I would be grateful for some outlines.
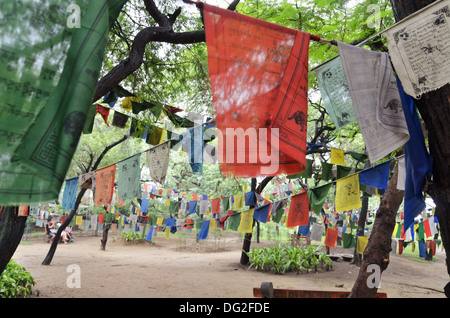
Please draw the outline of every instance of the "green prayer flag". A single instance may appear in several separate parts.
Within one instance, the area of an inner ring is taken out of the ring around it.
[[[238,230],[240,223],[240,212],[236,213],[235,213],[229,216],[228,220],[228,224],[227,229],[235,231],[239,231]]]
[[[229,209],[229,197],[225,197],[221,200],[222,202],[222,206],[224,211],[230,210]]]
[[[342,244],[343,248],[353,248],[356,246],[356,242],[354,238],[353,234],[343,232],[342,235]]]
[[[172,201],[171,199],[170,203],[169,210],[170,213],[174,213],[174,214],[178,212],[179,208],[179,202],[177,201]]]
[[[275,212],[275,215],[272,215],[272,221],[276,223],[279,223],[280,222],[283,215],[285,211],[284,209],[280,209]]]
[[[398,223],[398,226],[397,231],[395,235],[396,238],[401,238],[402,230],[402,224],[400,223]]]
[[[425,238],[424,223],[422,222],[420,222],[418,228],[418,239],[420,240],[424,240]]]
[[[320,215],[320,212],[326,200],[329,190],[331,187],[332,183],[331,182],[324,185],[318,187],[312,188],[308,190],[308,194],[310,206],[312,211],[316,213],[316,215]]]
[[[340,179],[345,177],[349,174],[352,169],[352,167],[348,167],[339,165],[337,165],[337,179]]]
[[[332,172],[332,169],[333,165],[329,163],[323,162],[322,163],[322,181],[328,181],[333,180],[334,176]]]
[[[305,165],[305,169],[304,171],[300,173],[300,176],[304,178],[311,178],[312,176],[313,167],[312,169],[313,161],[312,159],[306,159]]]
[[[2,18],[0,29],[0,119],[0,170],[2,174],[0,186],[0,205],[8,205],[48,201],[57,199],[85,123],[96,87],[110,28],[127,0],[77,0],[75,6],[79,9],[80,17],[76,17],[78,10],[73,10],[69,16],[65,14],[70,2],[59,0],[46,1],[37,3],[31,0],[22,0],[18,9],[18,1],[3,1],[1,6]]]
[[[118,193],[120,201],[125,201],[130,199],[139,198],[141,197],[140,174],[140,158],[141,154],[138,154],[121,161],[117,163],[118,173]]]

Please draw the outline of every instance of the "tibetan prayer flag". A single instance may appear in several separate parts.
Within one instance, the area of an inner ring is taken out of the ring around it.
[[[181,134],[182,138],[181,142],[183,147],[183,150],[186,151],[189,157],[189,161],[191,168],[194,173],[201,173],[203,166],[204,139],[204,129],[203,125],[198,125],[193,128]]]
[[[212,199],[211,200],[211,213],[215,214],[216,213],[220,213],[220,198],[214,198]]]
[[[331,182],[324,185],[318,187],[312,188],[309,189],[307,193],[308,193],[309,203],[311,207],[311,210],[318,215],[320,215],[320,212],[327,198],[328,192],[332,185],[332,183]]]
[[[362,204],[360,196],[359,178],[359,174],[357,173],[341,179],[337,179],[336,184],[335,209],[336,212],[340,212],[355,209],[361,208]]]
[[[240,217],[241,212],[233,214],[232,213],[229,217],[229,219],[227,229],[235,231],[238,231],[240,223]]]
[[[91,106],[108,38],[109,31],[126,0],[77,1],[78,13],[82,13],[75,23],[72,15],[67,18],[66,9],[70,3],[64,0],[44,1],[38,5],[33,0],[24,0],[19,3],[14,1],[3,1],[1,6],[2,18],[0,29],[0,48],[1,52],[0,69],[0,169],[2,176],[0,186],[0,205],[17,205],[36,202],[47,202],[57,199],[65,178]]]
[[[167,218],[166,221],[165,226],[167,227],[171,227],[175,225],[175,219],[173,218]]]
[[[118,194],[121,201],[124,201],[135,198],[141,198],[140,171],[140,154],[138,154],[121,161],[117,163],[118,175]]]
[[[294,174],[304,171],[305,166],[307,117],[308,59],[310,34],[291,29],[251,17],[246,16],[230,10],[221,9],[207,4],[203,4],[204,21],[208,54],[208,63],[219,138],[218,154],[221,170],[224,174],[233,174],[237,177],[254,177],[263,175]],[[268,159],[268,152],[269,147],[271,154]]]
[[[170,213],[174,213],[174,214],[178,213],[179,207],[179,202],[177,201],[172,201],[171,199],[170,203],[169,210]]]
[[[239,233],[252,233],[253,229],[253,219],[254,209],[252,209],[245,211],[241,212],[240,217],[240,222],[238,230]]]
[[[86,173],[79,176],[79,179],[78,184],[79,184],[81,188],[89,189],[93,189],[94,185],[93,185],[94,183],[95,171],[91,171],[91,172]]]
[[[146,142],[149,144],[154,145],[158,145],[162,143],[166,134],[166,130],[156,126],[150,126],[148,131],[147,133],[147,137]]]
[[[308,222],[308,225],[299,226],[298,229],[298,234],[301,235],[310,235],[310,225]]]
[[[405,156],[404,154],[398,157],[397,158],[398,171],[397,184],[397,189],[400,190],[405,190],[406,174]]]
[[[201,215],[206,214],[208,210],[209,206],[209,201],[207,200],[200,200],[199,213]]]
[[[83,216],[79,215],[77,217],[76,215],[76,220],[75,224],[81,226],[83,223]]]
[[[197,201],[189,201],[189,205],[188,214],[192,214],[197,212]]]
[[[321,224],[315,223],[314,222],[311,228],[311,240],[321,242],[325,226]]]
[[[354,248],[356,245],[355,239],[353,235],[353,234],[343,232],[342,235],[342,244],[343,248]]]
[[[354,111],[348,87],[340,57],[339,56],[314,69],[317,76],[320,91],[324,106],[338,130],[349,124],[354,122],[357,120]]]
[[[234,208],[237,210],[239,210],[243,208],[243,199],[241,194],[238,194],[233,196],[234,202]]]
[[[394,73],[387,52],[377,52],[351,45],[338,42],[339,53],[341,58],[357,120],[365,143],[370,162],[375,162],[387,155],[407,142],[409,138],[408,129],[402,107]]]
[[[357,253],[363,255],[366,247],[367,246],[369,237],[361,236],[357,236],[356,249]]]
[[[321,163],[322,171],[322,181],[328,181],[333,180],[334,176],[332,170],[333,165],[329,163],[323,162]]]
[[[199,233],[197,237],[197,239],[206,239],[208,235],[210,226],[210,220],[203,220]]]
[[[95,194],[94,198],[95,198],[94,202],[96,206],[106,205],[111,203],[112,198],[113,194],[115,177],[116,165],[114,164],[107,167],[97,170],[95,186]]]
[[[450,61],[447,57],[450,53],[450,48],[447,43],[450,36],[449,24],[450,22],[449,12],[450,0],[436,1],[419,11],[407,17],[382,33],[386,37],[391,60],[399,77],[403,84],[407,94],[418,99],[425,93],[438,89],[449,82],[450,65]],[[429,3],[433,1],[428,1],[424,3]]]
[[[337,238],[339,231],[335,229],[328,227],[326,231],[325,239],[324,241],[324,245],[331,248],[334,248],[337,240]]]
[[[292,227],[304,225],[309,225],[309,201],[308,196],[306,191],[292,197],[291,200],[288,216],[286,224],[287,227]]]
[[[25,217],[29,215],[29,206],[25,205],[20,205],[18,209],[18,216],[25,216]]]
[[[331,147],[330,162],[332,164],[333,164],[345,166],[345,164],[344,151],[340,149],[332,148]]]
[[[171,141],[167,141],[152,148],[146,151],[146,157],[152,180],[160,184],[164,184],[167,172],[169,160],[170,146]]]
[[[359,182],[365,185],[380,189],[386,190],[389,177],[390,160],[370,168],[365,169],[359,172]]]
[[[146,239],[145,240],[149,242],[153,241],[152,240],[153,233],[154,227],[152,224],[149,228],[149,230],[146,236]]]
[[[410,135],[410,139],[405,145],[405,183],[404,206],[404,219],[405,229],[409,228],[413,223],[415,217],[425,209],[425,205],[423,195],[423,187],[426,175],[431,176],[433,163],[433,159],[428,153],[426,146],[421,124],[413,98],[404,92],[401,81],[397,81],[404,113],[407,123]]]
[[[425,243],[422,241],[420,241],[418,242],[419,246],[419,257],[424,257],[428,256],[426,254]]]
[[[65,185],[65,189],[64,189],[62,205],[63,210],[72,210],[75,208],[75,204],[77,192],[78,184],[78,177],[75,177],[70,179],[66,180]]]
[[[148,212],[149,199],[142,199],[141,202],[141,212]]]
[[[245,205],[248,206],[254,206],[256,203],[256,197],[255,192],[251,191],[245,194]]]
[[[253,218],[257,220],[262,223],[266,223],[269,213],[270,207],[270,203],[255,208],[254,211]]]

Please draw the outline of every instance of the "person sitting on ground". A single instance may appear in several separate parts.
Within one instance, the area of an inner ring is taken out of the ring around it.
[[[62,233],[62,237],[64,244],[66,244],[73,240],[71,229],[71,227],[69,226],[67,226]]]
[[[55,224],[51,217],[49,217],[45,226],[45,232],[47,236],[52,242],[55,236],[55,235],[51,230],[55,228]]]

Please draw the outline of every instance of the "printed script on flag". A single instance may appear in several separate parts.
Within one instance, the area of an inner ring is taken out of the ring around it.
[[[450,82],[449,76],[450,66],[450,0],[444,1],[437,1],[427,7],[408,17],[383,33],[387,40],[390,56],[395,69],[407,94],[418,99],[423,94],[437,89]]]
[[[218,130],[221,132],[223,139],[219,138],[219,160],[223,173],[238,176],[276,175],[281,173],[294,174],[303,171],[305,167],[307,112],[308,58],[310,34],[304,33],[216,7],[204,4],[204,15],[209,69]],[[268,163],[266,158],[261,158],[261,151],[265,154],[269,151],[272,155],[272,161]],[[246,132],[246,137],[240,138],[235,136],[238,130]],[[263,169],[273,165],[277,165],[277,169]],[[245,148],[238,145],[246,139]],[[245,156],[244,162],[237,162],[241,156]],[[273,159],[273,151],[278,151],[277,157]],[[234,144],[227,143],[230,137]],[[252,129],[258,132],[252,135]]]

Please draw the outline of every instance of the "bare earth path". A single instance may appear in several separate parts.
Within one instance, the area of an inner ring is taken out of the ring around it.
[[[37,282],[34,291],[39,291],[39,298],[114,298],[119,297],[138,298],[253,298],[252,288],[260,286],[261,282],[268,281],[273,283],[274,288],[329,290],[351,290],[360,268],[345,262],[333,262],[333,270],[318,273],[278,275],[250,270],[239,265],[241,241],[229,238],[220,251],[212,247],[212,242],[204,241],[200,243],[188,242],[185,248],[181,249],[175,237],[168,240],[162,236],[157,236],[153,245],[148,243],[132,245],[127,245],[121,240],[109,240],[105,251],[100,251],[100,236],[87,236],[75,237],[75,242],[67,245],[60,244],[50,266],[41,265],[50,245],[42,240],[35,240],[30,243],[20,245],[12,258],[28,270]],[[439,248],[433,262],[418,261],[419,257],[391,254],[389,267],[383,274],[379,292],[386,292],[389,298],[445,298],[442,289],[449,280],[444,263],[445,255]],[[80,288],[70,288],[67,283],[73,277],[70,265],[80,266]],[[338,253],[343,251],[336,248],[333,252]],[[254,242],[251,247],[260,245]]]

